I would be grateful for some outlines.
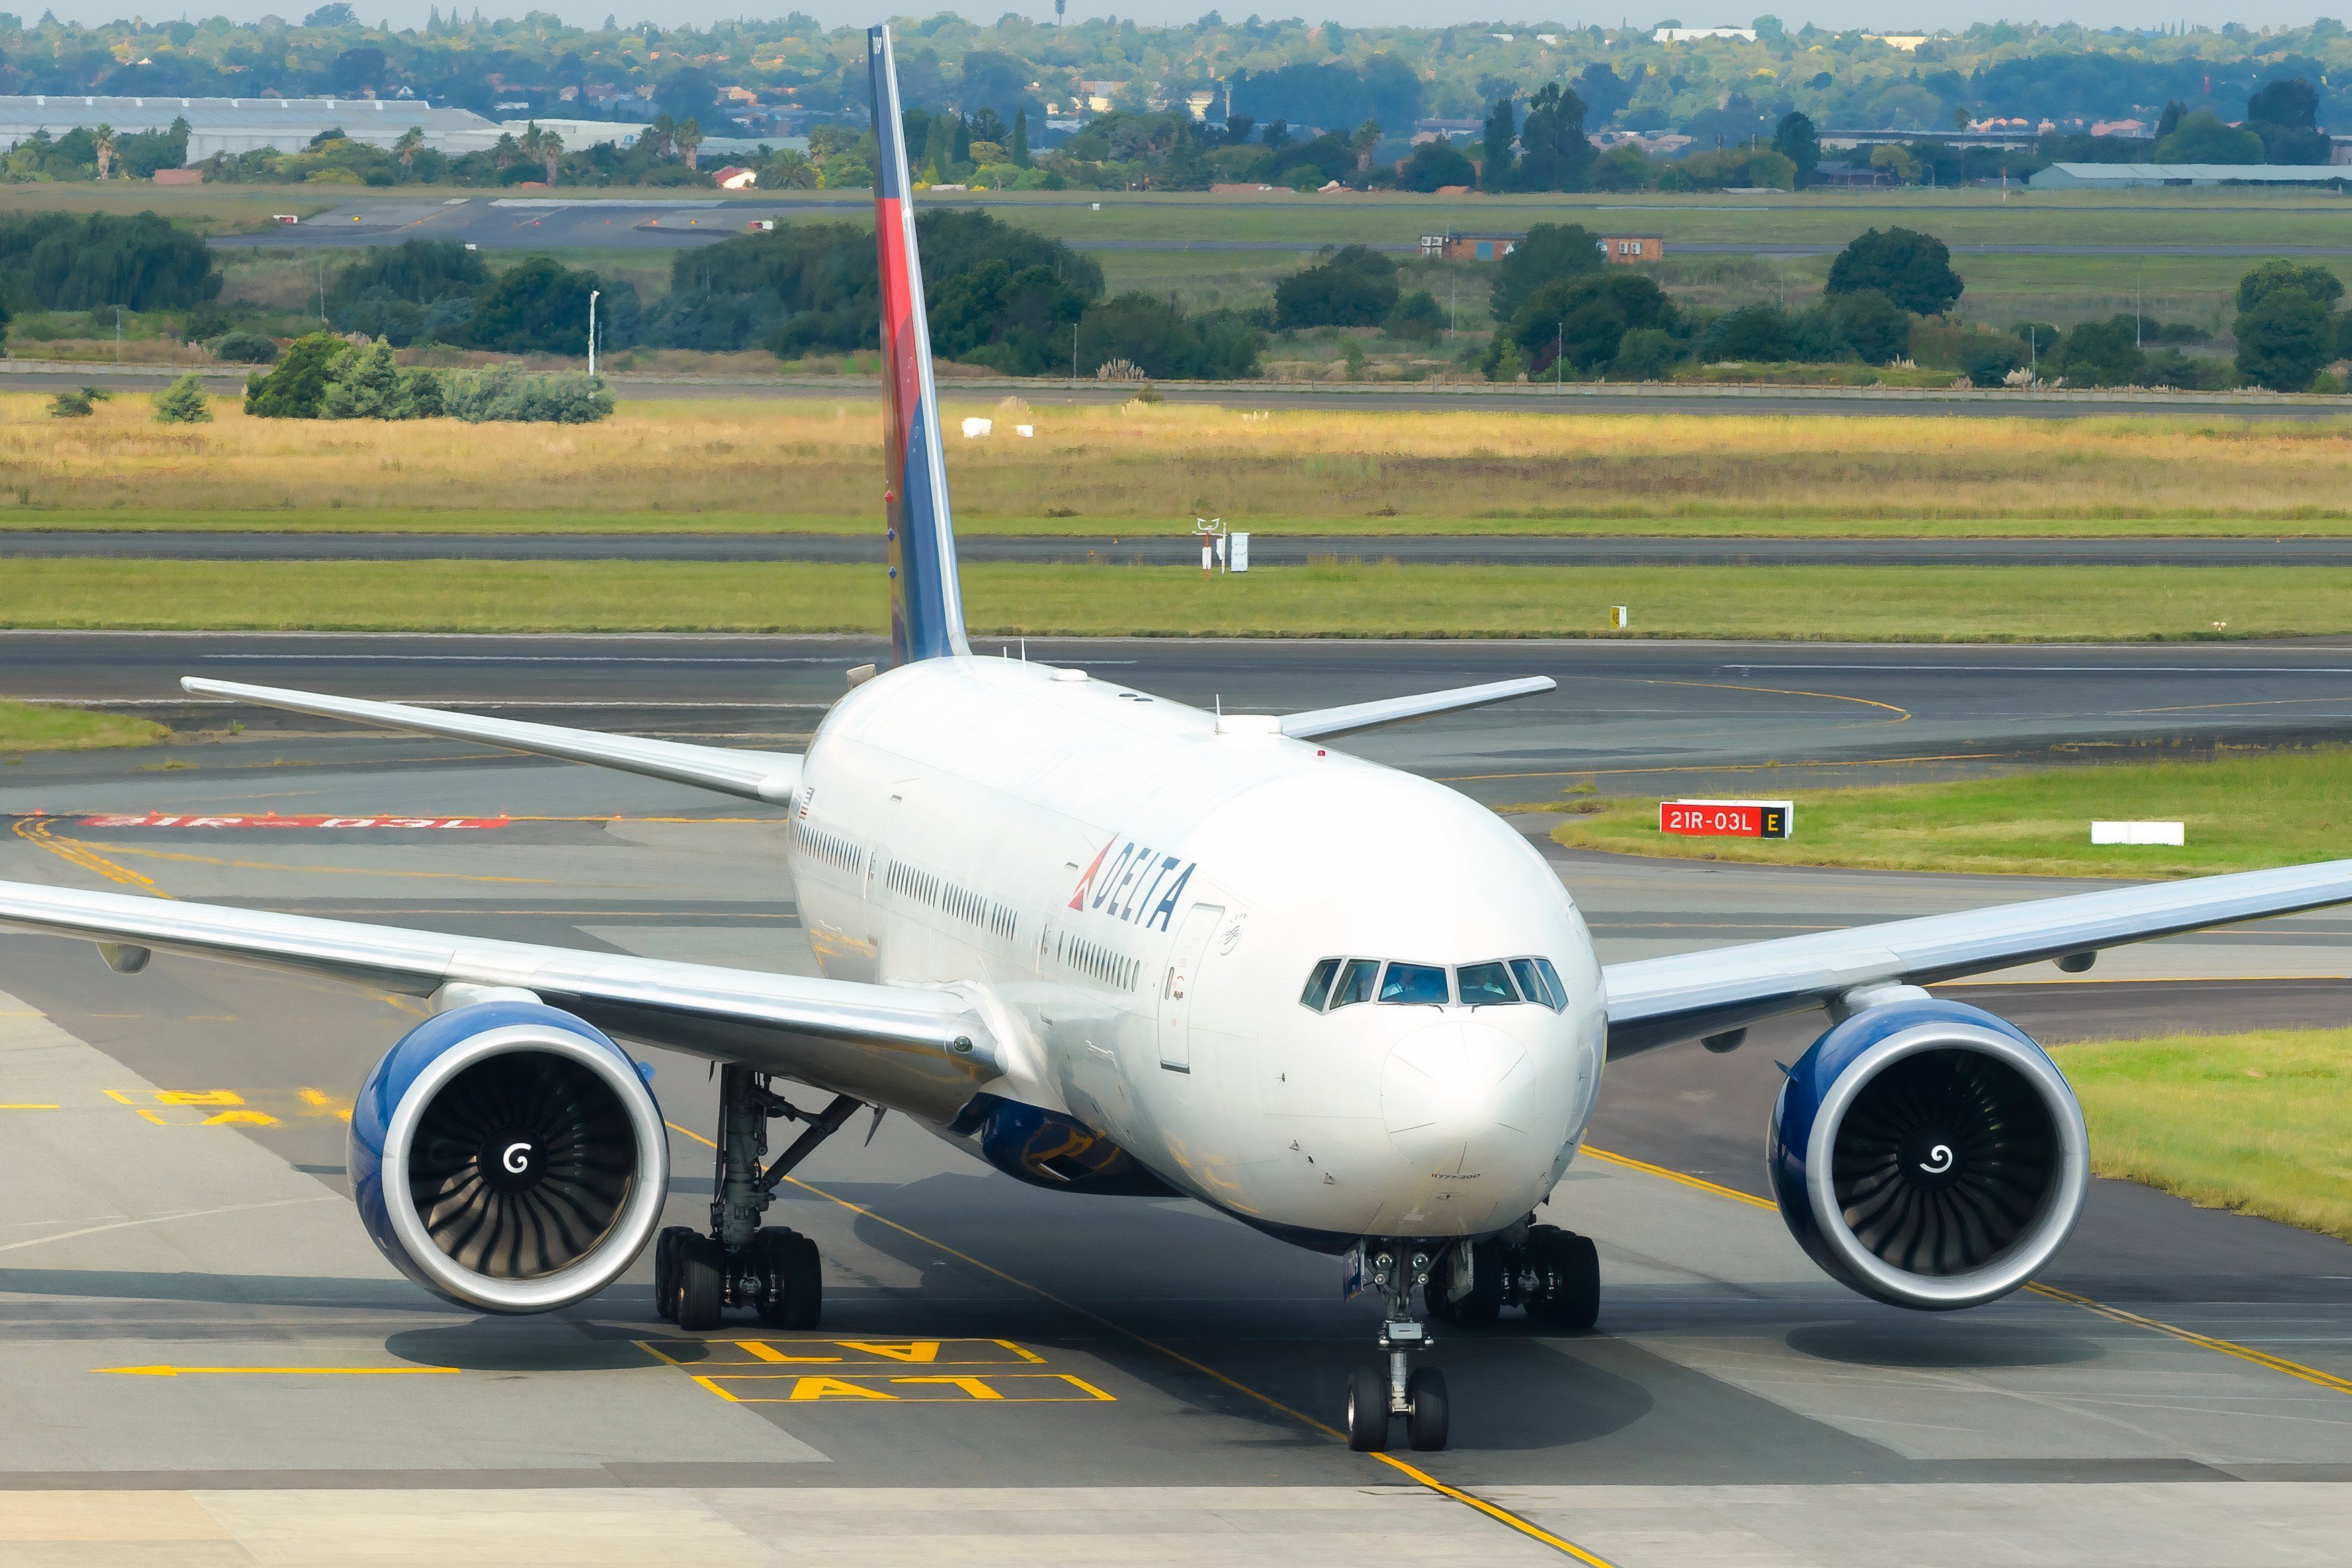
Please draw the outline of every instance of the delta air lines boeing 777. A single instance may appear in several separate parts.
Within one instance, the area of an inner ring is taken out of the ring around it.
[[[136,973],[154,950],[263,965],[430,998],[434,1014],[393,1045],[357,1094],[348,1166],[363,1223],[389,1260],[421,1286],[485,1312],[545,1312],[595,1295],[653,1246],[656,1308],[685,1330],[709,1331],[730,1311],[803,1329],[821,1316],[820,1260],[806,1238],[761,1222],[781,1177],[863,1107],[902,1113],[1020,1180],[1071,1192],[1190,1197],[1286,1241],[1330,1254],[1385,1303],[1380,1346],[1346,1389],[1346,1431],[1357,1448],[1444,1447],[1449,1416],[1443,1373],[1412,1362],[1439,1323],[1490,1322],[1507,1307],[1562,1331],[1591,1327],[1601,1305],[1592,1243],[1534,1216],[1578,1153],[1610,1057],[1690,1038],[1727,1050],[1755,1019],[1819,1008],[1830,1027],[1789,1072],[1768,1132],[1770,1174],[1786,1223],[1826,1272],[1878,1301],[1929,1311],[1973,1306],[2018,1288],[2066,1241],[2088,1181],[2084,1123],[2064,1079],[2036,1043],[1990,1013],[1928,995],[1926,984],[2179,932],[2352,901],[2352,862],[2187,880],[1601,967],[1576,904],[1538,854],[1489,811],[1440,785],[1331,750],[1336,736],[1550,688],[1539,678],[1274,716],[1211,714],[1070,669],[971,654],[964,631],[897,87],[887,29],[871,32],[893,661],[845,693],[799,756],[706,747],[191,678],[189,691],[615,768],[772,804],[789,819],[784,856],[823,979],[19,883],[0,883],[0,925],[90,940],[115,970]],[[718,1177],[708,1230],[659,1227],[668,1177],[667,1134],[648,1081],[621,1040],[688,1051],[720,1064]],[[774,1119],[800,1124],[788,1147],[768,1151]]]

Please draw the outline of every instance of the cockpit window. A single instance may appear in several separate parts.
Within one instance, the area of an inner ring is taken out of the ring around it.
[[[1509,959],[1509,967],[1527,996],[1555,1011],[1562,1011],[1567,1005],[1567,994],[1549,959],[1538,957]]]
[[[1455,973],[1461,1004],[1468,1006],[1515,1004],[1521,1000],[1518,990],[1514,985],[1507,965],[1499,960],[1461,967]]]
[[[1300,1005],[1311,1010],[1321,1012],[1341,963],[1339,958],[1326,958],[1318,963],[1309,977],[1300,998]]]
[[[1446,970],[1438,966],[1392,962],[1388,966],[1380,988],[1380,1002],[1403,1005],[1445,1005],[1450,998]]]
[[[1328,1005],[1332,1011],[1344,1007],[1371,1000],[1376,978],[1381,966],[1379,960],[1365,958],[1349,959],[1341,973]]]

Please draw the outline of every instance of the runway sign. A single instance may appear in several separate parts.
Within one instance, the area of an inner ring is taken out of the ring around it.
[[[1793,814],[1792,802],[1781,801],[1696,800],[1662,801],[1659,810],[1659,831],[1687,836],[1722,836],[1780,840],[1790,837]]]
[[[104,828],[159,827],[205,829],[332,829],[487,830],[509,826],[505,818],[286,815],[179,815],[152,812],[143,814],[88,816],[79,820],[79,825]]]
[[[2185,844],[2185,823],[2178,821],[2093,821],[2090,842],[2095,845],[2158,845],[2181,846]]]

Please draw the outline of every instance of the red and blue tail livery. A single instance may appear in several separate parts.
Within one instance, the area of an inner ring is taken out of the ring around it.
[[[876,230],[879,271],[885,417],[886,503],[893,654],[895,664],[967,654],[939,413],[897,79],[887,26],[869,29],[869,56],[877,158]]]

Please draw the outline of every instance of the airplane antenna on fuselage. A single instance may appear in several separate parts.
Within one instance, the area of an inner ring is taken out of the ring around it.
[[[970,654],[963,621],[936,389],[898,92],[888,27],[869,28],[869,68],[877,141],[876,210],[886,432],[886,511],[893,664]]]

